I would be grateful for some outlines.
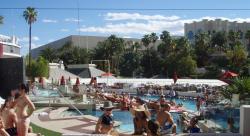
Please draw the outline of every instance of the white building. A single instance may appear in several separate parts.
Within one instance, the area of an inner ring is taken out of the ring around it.
[[[195,38],[195,35],[200,32],[207,32],[208,34],[212,34],[219,31],[223,31],[228,32],[231,30],[235,31],[236,32],[240,32],[240,38],[243,43],[244,44],[248,43],[247,39],[245,39],[245,34],[247,30],[250,30],[250,23],[246,22],[242,22],[242,23],[236,21],[232,22],[225,20],[218,19],[212,20],[204,19],[204,20],[197,22],[195,21],[191,23],[185,23],[184,28],[185,32],[185,36],[192,42],[194,42]]]
[[[18,41],[17,37],[13,36],[11,37],[3,35],[0,35],[0,58],[8,58],[17,57],[21,57],[20,52],[21,47],[22,46],[18,45]]]

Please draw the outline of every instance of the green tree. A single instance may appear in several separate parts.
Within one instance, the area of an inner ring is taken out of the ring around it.
[[[154,47],[155,45],[155,44],[159,37],[158,37],[156,33],[151,33],[150,36],[151,43],[152,43]]]
[[[197,67],[196,62],[192,57],[188,55],[189,56],[183,57],[178,61],[178,65],[177,72],[180,76],[184,76],[187,77],[191,75],[191,74],[195,74],[195,71]]]
[[[146,34],[148,35],[144,35],[142,39],[141,40],[141,41],[146,49],[148,49],[151,42],[151,39],[150,35]]]
[[[160,57],[158,53],[155,49],[151,48],[146,52],[144,52],[141,60],[142,72],[144,76],[149,78],[150,77],[154,76],[155,75],[161,74],[161,62]],[[150,62],[152,63],[149,63]]]
[[[235,46],[234,46],[233,50],[228,51],[227,54],[228,59],[229,57],[230,63],[230,67],[231,69],[236,71],[239,72],[246,63],[247,59],[247,53],[243,45],[239,44]]]
[[[83,64],[88,63],[89,59],[89,54],[85,48],[81,48],[77,46],[72,46],[74,45],[70,42],[68,42],[65,44],[60,48],[59,48],[57,52],[58,52],[59,59],[64,61],[64,64],[68,65],[69,64]]]
[[[133,52],[127,52],[122,55],[121,62],[119,68],[121,76],[130,77],[135,76],[139,74],[140,74],[141,70],[140,62],[141,56],[139,53]]]
[[[169,53],[173,50],[175,44],[174,43],[171,37],[169,32],[167,31],[163,31],[161,35],[160,36],[161,41],[162,41],[159,45],[157,49],[157,51],[161,54],[162,58],[166,58]]]
[[[125,43],[123,39],[115,36],[116,35],[111,35],[111,36],[107,38],[107,40],[100,42],[98,42],[97,46],[92,52],[92,58],[95,59],[99,59],[104,60],[102,59],[109,60],[110,60],[111,68],[111,72],[112,72],[118,75],[119,74],[119,70],[118,70],[121,57],[125,50]]]
[[[198,67],[203,67],[207,65],[208,65],[209,59],[209,53],[210,41],[209,35],[206,33],[197,33],[199,34],[195,35],[195,42],[194,46],[195,50],[195,54],[197,58],[196,60],[197,62]]]
[[[239,43],[240,41],[239,42],[240,37],[240,33],[238,32],[236,32],[232,30],[231,29],[228,33],[228,36],[227,36],[230,48],[233,49],[235,45]]]
[[[245,33],[245,38],[248,39],[248,44],[247,48],[250,53],[250,30],[247,30],[246,35]]]
[[[231,84],[230,82],[229,86],[226,86],[226,88],[222,90],[222,93],[224,97],[228,99],[232,99],[232,95],[234,94],[238,94],[240,95],[239,98],[240,100],[244,100],[246,98],[250,98],[250,78],[248,77],[246,78],[235,78],[230,80]]]
[[[36,12],[35,8],[29,7],[28,6],[24,12],[23,11],[23,16],[28,24],[29,26],[29,66],[30,68],[31,56],[31,33],[32,25],[37,19],[37,10]]]
[[[40,54],[41,57],[42,55],[42,57],[50,62],[52,62],[58,59],[57,58],[56,50],[52,48],[48,47],[44,49],[43,49]]]
[[[222,31],[218,32],[217,32],[212,35],[211,44],[212,42],[211,46],[216,48],[221,52],[225,50],[227,41],[226,33],[224,32],[220,32]]]
[[[31,77],[34,82],[34,78],[37,77],[48,77],[49,75],[49,68],[48,61],[44,59],[44,58],[40,56],[35,62],[35,60],[31,60],[31,64],[30,67],[28,67],[26,68],[27,76]]]

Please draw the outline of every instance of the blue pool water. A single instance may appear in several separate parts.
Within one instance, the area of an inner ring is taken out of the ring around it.
[[[122,125],[117,128],[123,132],[132,132],[134,131],[133,120],[133,119],[130,112],[129,111],[125,111],[115,110],[111,113],[113,113],[113,117],[115,121],[119,121],[122,122]],[[100,117],[103,113],[103,112],[98,110],[94,111],[92,111],[82,110],[81,112],[85,114],[92,115],[98,117]],[[78,115],[80,115],[74,110],[69,110],[66,112],[68,112],[67,114],[71,113],[69,114],[73,116]],[[177,122],[177,119],[179,119],[179,115],[176,113],[171,113],[173,117],[175,122]],[[180,126],[178,126],[177,129],[177,133],[182,131],[182,127]]]
[[[40,89],[36,89],[38,90],[34,90],[31,94],[35,96],[44,97],[55,97],[60,96],[56,90],[52,90]]]
[[[239,109],[235,109],[237,110],[230,110],[216,111],[215,114],[207,116],[206,118],[215,122],[221,126],[225,129],[227,128],[227,119],[230,115],[231,116],[233,117],[235,122],[236,132],[238,132],[239,124]],[[118,129],[122,131],[129,132],[133,132],[134,128],[133,123],[133,119],[130,112],[126,111],[121,111],[117,110],[113,112],[114,117],[113,115],[114,120],[122,122],[122,124]],[[196,111],[195,101],[191,99],[172,99],[177,103],[175,104],[182,103],[183,105],[186,109]],[[172,117],[173,115],[174,120],[177,125],[177,133],[181,133],[182,131],[182,126],[177,124],[177,120],[181,120],[179,118],[179,114],[177,113],[171,113]],[[98,110],[94,111],[90,110],[92,111],[83,110],[82,112],[85,114],[92,115],[97,117],[101,116],[103,112]],[[140,96],[142,99],[147,100],[155,100],[159,99],[159,96]],[[70,110],[65,114],[70,115],[79,115],[76,111],[72,110]],[[223,131],[225,130],[220,130]]]

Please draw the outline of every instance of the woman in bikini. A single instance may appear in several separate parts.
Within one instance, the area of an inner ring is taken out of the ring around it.
[[[35,109],[35,107],[34,105],[29,98],[27,94],[29,90],[27,86],[24,84],[20,84],[19,89],[19,94],[20,94],[19,98],[16,99],[16,112],[18,120],[17,121],[17,128],[18,136],[27,136],[30,122],[29,116],[30,117]],[[27,112],[27,107],[30,110],[28,111]]]

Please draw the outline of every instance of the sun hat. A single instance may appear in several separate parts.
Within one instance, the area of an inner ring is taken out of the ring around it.
[[[106,101],[105,103],[104,101],[104,106],[99,108],[102,110],[109,109],[111,110],[115,108],[115,105],[114,107],[111,101]]]
[[[148,119],[149,118],[150,118],[151,115],[149,111],[146,107],[146,105],[138,105],[140,106],[135,106],[137,107],[133,110],[136,112],[144,112]]]

